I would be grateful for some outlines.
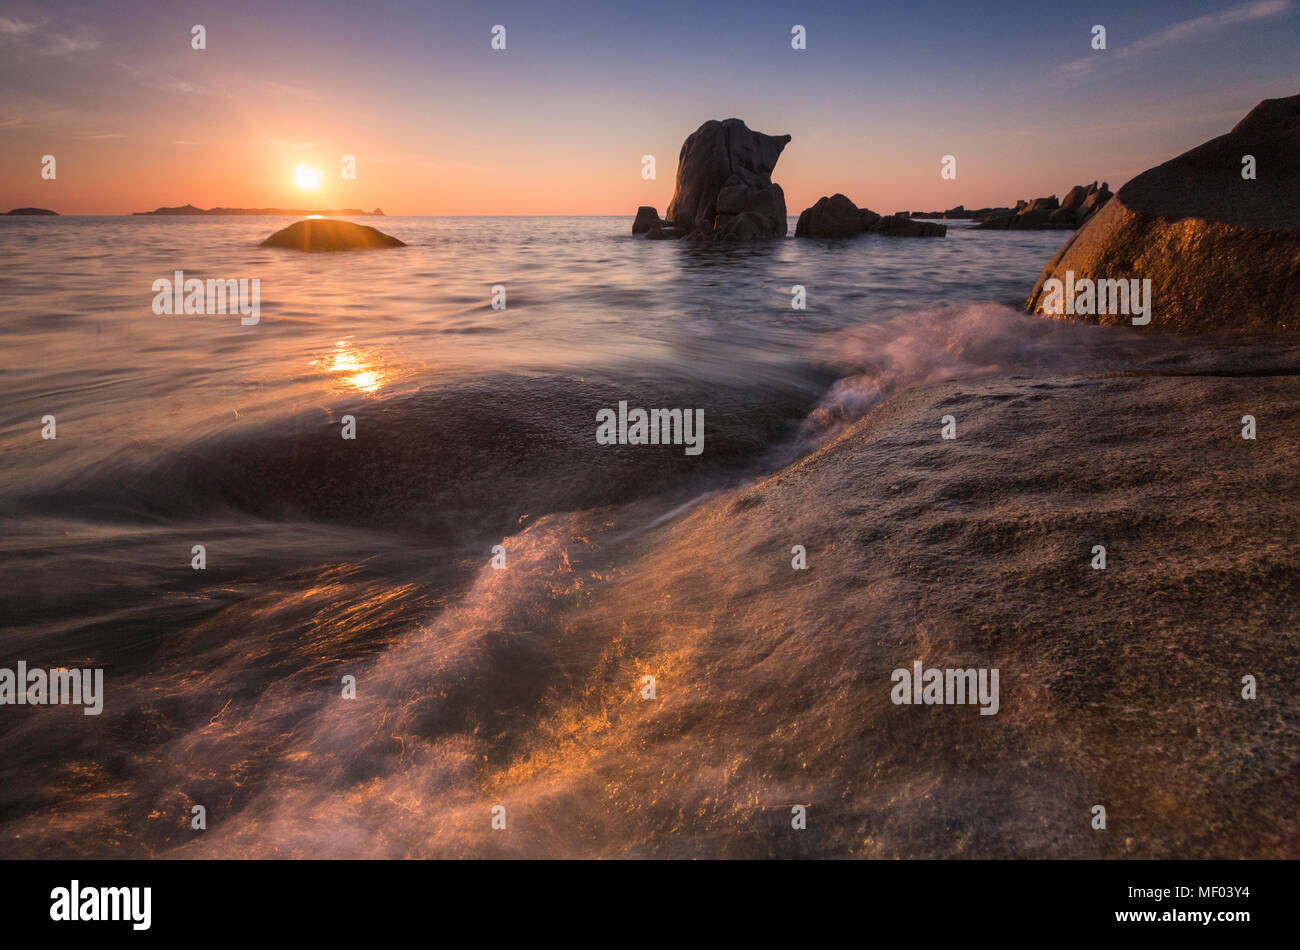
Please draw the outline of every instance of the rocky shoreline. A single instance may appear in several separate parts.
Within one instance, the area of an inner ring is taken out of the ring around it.
[[[1018,201],[1014,209],[994,209],[983,215],[977,228],[1001,230],[1018,229],[1074,229],[1079,227],[1099,211],[1113,197],[1107,184],[1094,181],[1091,186],[1076,185],[1070,189],[1063,200],[1058,200],[1056,195]]]
[[[1151,329],[1179,332],[1295,332],[1300,326],[1300,127],[1299,95],[1262,101],[1230,131],[1137,176],[1070,238],[1044,269],[1024,306],[1028,312],[1059,317],[1045,306],[1047,282],[1150,281]],[[1093,313],[1094,307],[1072,307],[1069,319],[1123,325],[1131,320],[1125,312]],[[1247,175],[1249,157],[1259,175]]]
[[[754,132],[741,119],[708,120],[686,138],[680,153],[673,196],[662,219],[655,206],[639,206],[632,227],[632,234],[654,240],[689,238],[706,241],[745,241],[786,236],[788,225],[784,192],[771,178],[778,159],[792,136]],[[943,212],[896,212],[888,217],[858,206],[841,193],[825,196],[800,214],[795,237],[836,238],[868,233],[894,237],[945,237],[946,226],[915,220],[921,218],[977,219],[981,229],[1076,229],[1106,204],[1111,194],[1106,184],[1088,186],[1075,185],[1061,201],[1054,196],[1019,201],[1014,208],[990,208],[968,211],[961,205]]]

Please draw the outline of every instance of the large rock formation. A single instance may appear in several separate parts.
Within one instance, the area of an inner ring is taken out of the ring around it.
[[[1199,332],[1218,330],[1280,331],[1300,329],[1300,97],[1264,100],[1230,131],[1132,179],[1072,237],[1045,268],[1025,306],[1029,312],[1043,313],[1046,280],[1150,280],[1151,329]],[[1131,316],[1112,313],[1068,318],[1110,324],[1129,323]],[[1243,178],[1244,156],[1253,156],[1258,178]]]
[[[6,213],[7,215],[28,216],[58,216],[57,212],[51,210],[31,207],[15,208]]]
[[[329,251],[406,246],[403,242],[372,227],[335,219],[305,219],[276,232],[262,242],[260,246],[310,250],[325,250]]]
[[[790,135],[774,136],[752,131],[740,119],[708,120],[685,140],[680,153],[674,194],[666,213],[666,225],[649,225],[646,237],[670,237],[688,234],[726,240],[744,240],[785,235],[788,228],[783,190],[771,180],[772,171]],[[649,223],[638,211],[638,224]]]
[[[858,207],[843,194],[838,193],[828,197],[823,197],[801,214],[796,226],[796,237],[833,238],[847,237],[863,233],[876,233],[890,236],[941,237],[946,235],[947,226],[910,219],[908,212],[899,212],[886,218],[868,209]]]

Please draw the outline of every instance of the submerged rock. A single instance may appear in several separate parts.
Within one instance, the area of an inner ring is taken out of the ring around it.
[[[1263,100],[1230,131],[1133,178],[1074,235],[1045,268],[1025,306],[1029,312],[1044,313],[1044,283],[1049,280],[1150,280],[1150,328],[1197,333],[1218,330],[1280,331],[1300,329],[1300,139],[1300,97]],[[1077,314],[1066,318],[1111,324],[1130,323],[1129,314]],[[1243,156],[1253,156],[1258,178],[1243,178]]]
[[[733,240],[785,236],[788,226],[783,190],[770,177],[784,147],[792,138],[788,135],[774,136],[750,130],[742,120],[732,118],[724,121],[710,120],[685,139],[680,154],[674,193],[665,215],[667,225],[682,232]],[[645,231],[649,238],[655,229]]]
[[[652,240],[662,240],[675,239],[686,237],[690,232],[685,229],[661,223],[659,223],[646,232],[645,237]]]
[[[405,243],[372,227],[334,219],[304,219],[276,232],[264,240],[260,246],[308,250],[326,250],[330,251],[390,247],[405,247]]]
[[[909,217],[896,215],[887,218],[883,218],[867,230],[871,233],[879,233],[887,236],[902,237],[944,237],[948,226],[925,221],[914,220]]]

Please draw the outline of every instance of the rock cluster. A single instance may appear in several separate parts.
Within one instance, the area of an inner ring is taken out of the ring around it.
[[[1073,229],[1082,225],[1107,203],[1112,196],[1107,184],[1094,181],[1091,186],[1075,185],[1066,195],[1065,199],[1059,201],[1056,195],[1018,201],[1014,209],[990,209],[975,228],[1000,230],[1015,229]]]
[[[796,228],[796,237],[830,238],[846,237],[864,233],[873,233],[891,236],[918,237],[941,237],[946,235],[947,226],[912,219],[905,211],[889,216],[883,216],[865,208],[859,208],[845,195],[837,194],[820,199],[800,215]]]

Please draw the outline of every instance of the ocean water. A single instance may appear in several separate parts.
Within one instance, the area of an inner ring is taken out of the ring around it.
[[[848,369],[837,360],[835,333],[922,309],[979,300],[1017,305],[1062,236],[1049,232],[1003,235],[975,232],[958,222],[945,240],[784,241],[721,248],[634,239],[622,218],[370,218],[411,245],[394,253],[294,254],[256,246],[286,218],[70,218],[7,221],[0,235],[7,266],[3,277],[4,391],[0,469],[11,505],[37,494],[47,512],[53,484],[64,509],[161,518],[204,513],[218,499],[259,515],[308,514],[346,523],[426,524],[451,530],[448,517],[498,533],[524,513],[647,494],[643,457],[607,476],[584,477],[566,440],[589,447],[594,410],[628,397],[631,405],[705,408],[710,450],[688,463],[656,452],[662,486],[702,473],[732,477],[749,463],[764,463]],[[179,270],[189,278],[260,279],[260,323],[244,327],[238,316],[154,315],[152,283]],[[286,440],[305,469],[318,465],[316,428],[360,412],[362,433],[352,464],[370,468],[326,493],[288,484],[310,472],[285,467],[271,447]],[[455,459],[455,489],[485,496],[481,502],[440,498],[426,480]],[[47,413],[56,416],[58,437],[33,451],[32,431]],[[791,308],[793,285],[806,287],[807,309]],[[506,288],[506,310],[489,305],[496,285]],[[409,466],[388,464],[394,452],[406,453]]]
[[[410,245],[404,249],[312,255],[256,246],[288,218],[62,218],[0,221],[0,486],[0,625],[8,665],[105,669],[105,713],[93,718],[67,707],[6,708],[0,718],[0,855],[523,856],[942,854],[943,814],[915,810],[904,826],[788,844],[756,831],[748,816],[802,794],[790,777],[740,763],[746,750],[777,745],[783,757],[835,758],[820,792],[844,798],[862,777],[842,767],[868,749],[847,727],[811,737],[812,750],[791,752],[778,735],[850,688],[846,667],[786,657],[800,684],[751,703],[775,647],[696,653],[712,629],[702,610],[817,629],[832,653],[860,631],[830,600],[793,616],[788,582],[730,561],[763,544],[789,550],[779,524],[830,512],[828,482],[742,533],[727,516],[754,485],[801,479],[808,460],[892,397],[956,381],[1189,372],[1224,359],[1224,347],[1026,317],[1017,310],[1063,232],[980,232],[952,221],[946,239],[792,240],[718,247],[632,238],[629,218],[365,218]],[[625,400],[632,406],[704,410],[705,449],[596,445],[596,412]],[[154,315],[152,282],[179,270],[187,277],[260,280],[260,322],[249,327],[232,315]],[[658,718],[635,700],[647,669],[668,690],[689,683],[690,703]],[[866,484],[899,475],[885,446],[851,470]],[[975,834],[967,852],[1042,853],[1032,832],[994,847]],[[878,637],[913,632],[914,622],[880,615]],[[489,828],[491,806],[504,803],[513,823],[505,835]],[[889,800],[858,800],[849,815],[887,814]],[[868,582],[857,565],[835,581],[847,591]],[[207,809],[208,830],[190,828],[193,805]],[[206,570],[190,569],[194,544],[206,546]],[[910,777],[907,796],[928,798],[924,778]],[[56,417],[57,439],[41,439],[44,416]],[[355,417],[356,440],[340,438],[344,415]],[[791,308],[793,286],[806,288],[807,309]],[[357,698],[341,697],[343,676],[356,676]],[[505,286],[506,309],[492,309],[493,286]],[[1061,776],[1035,772],[1050,797]],[[489,566],[495,544],[506,551],[505,569]]]

